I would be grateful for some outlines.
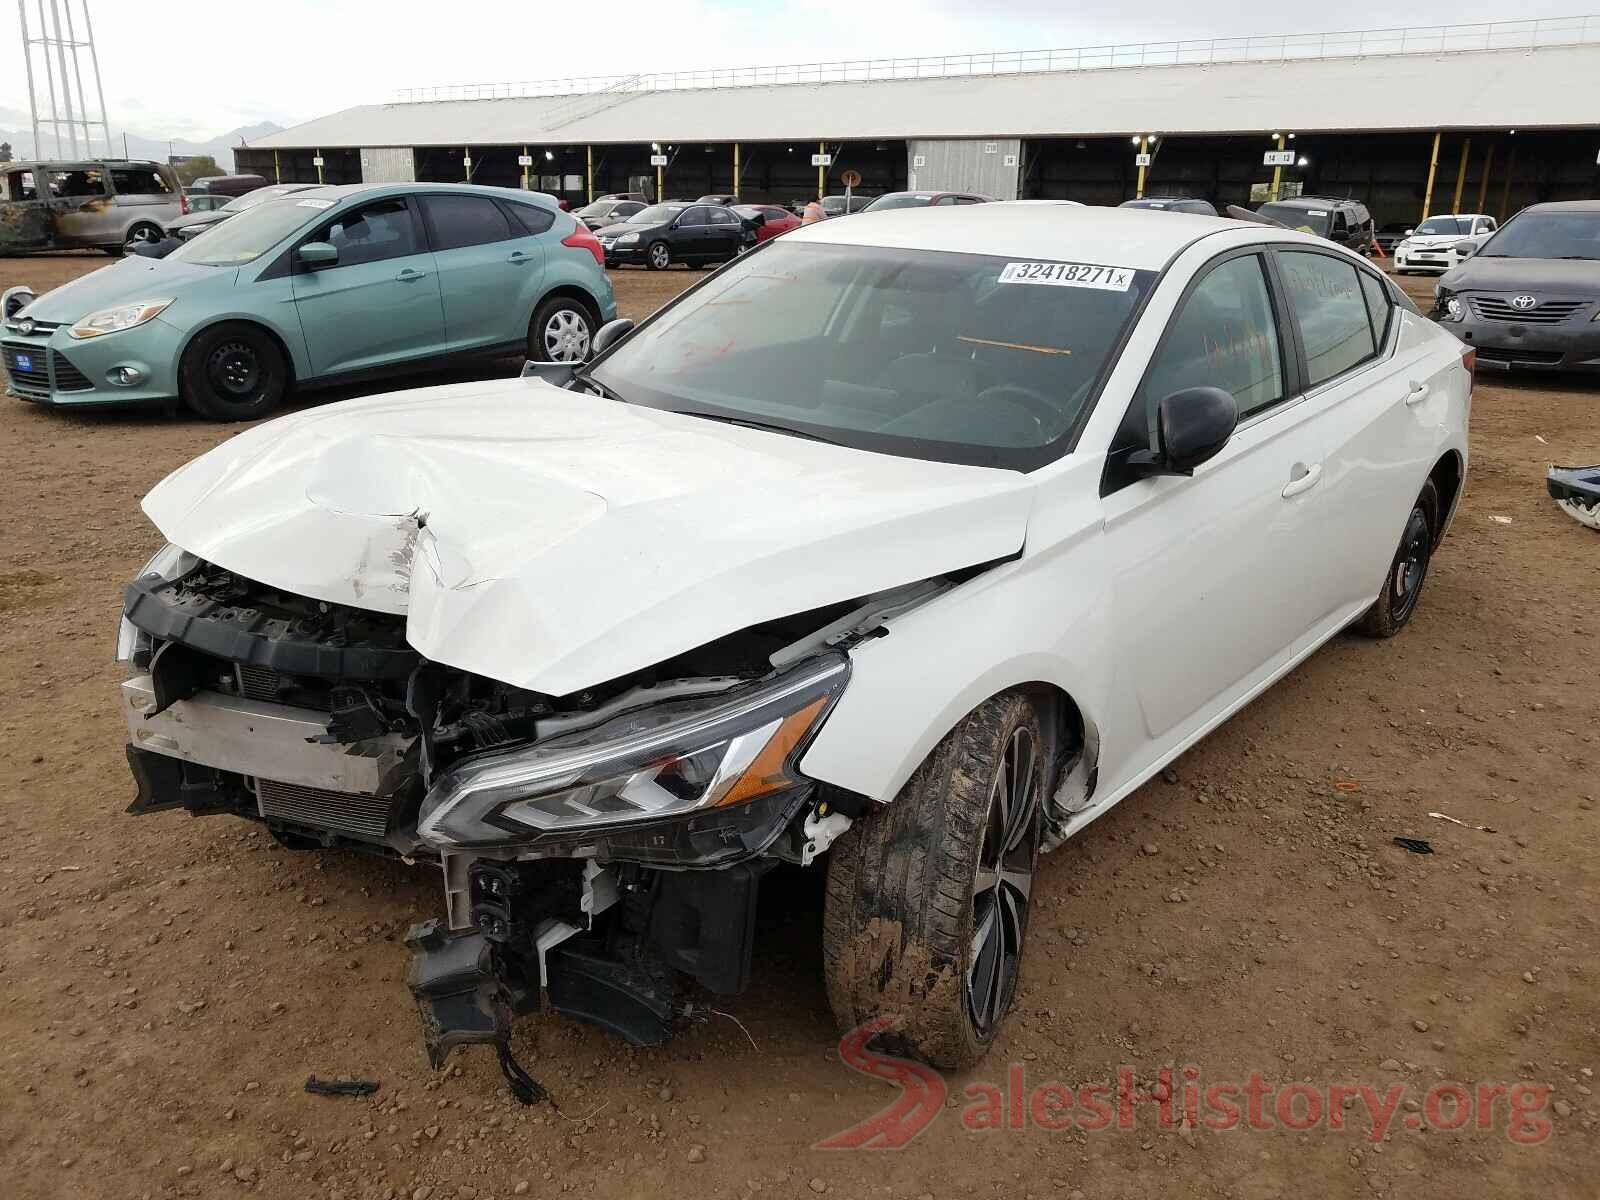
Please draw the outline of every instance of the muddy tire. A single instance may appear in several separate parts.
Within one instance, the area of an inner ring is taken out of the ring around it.
[[[244,322],[226,322],[207,328],[195,337],[184,353],[179,370],[180,394],[185,404],[198,415],[216,421],[253,420],[269,414],[280,402],[288,386],[289,367],[275,340],[261,327]]]
[[[1019,692],[1008,692],[982,703],[939,743],[888,808],[863,819],[834,844],[829,856],[823,935],[825,977],[830,1005],[843,1032],[880,1016],[897,1022],[876,1040],[884,1049],[953,1070],[977,1063],[991,1045],[1016,994],[1039,838],[1041,806],[1049,781],[1052,746],[1033,701]]]
[[[1433,482],[1429,479],[1415,501],[1402,532],[1401,539],[1378,599],[1362,618],[1359,627],[1367,635],[1378,638],[1394,637],[1408,623],[1416,609],[1439,531],[1441,518],[1439,498]]]

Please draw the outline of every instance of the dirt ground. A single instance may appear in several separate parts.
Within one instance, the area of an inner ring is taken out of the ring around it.
[[[764,892],[753,986],[719,1017],[658,1050],[632,1051],[595,1031],[542,1015],[519,1026],[518,1054],[561,1105],[523,1108],[510,1099],[486,1049],[465,1051],[439,1076],[427,1069],[405,980],[405,928],[443,908],[435,874],[347,854],[286,852],[248,823],[167,813],[133,819],[111,651],[121,585],[160,543],[137,501],[164,474],[236,430],[168,416],[70,416],[9,399],[0,402],[0,729],[0,1195],[24,1198],[238,1196],[435,1200],[572,1193],[602,1200],[631,1196],[1126,1197],[1178,1192],[1211,1196],[1594,1195],[1600,1040],[1595,701],[1599,537],[1563,516],[1543,494],[1545,464],[1600,462],[1600,385],[1481,377],[1476,392],[1467,494],[1411,629],[1389,643],[1341,636],[1149,785],[1047,860],[1036,888],[1027,976],[1013,1017],[986,1063],[949,1084],[947,1111],[900,1151],[815,1150],[814,1143],[872,1115],[898,1093],[842,1065],[820,978],[820,872],[774,874]],[[1362,1102],[1332,1104],[1309,1130],[1164,1128],[1147,1102],[1126,1130],[964,1129],[968,1086],[1113,1083],[1124,1065],[1147,1090],[1164,1065],[1214,1083],[1406,1085],[1381,1142]],[[1548,1086],[1532,1134],[1515,1139],[1505,1098],[1455,1131],[1421,1099],[1430,1086],[1521,1083]],[[100,256],[0,260],[0,284],[48,286],[106,263]],[[699,276],[682,270],[617,278],[624,314],[638,317]],[[370,1099],[324,1099],[301,1089],[309,1074],[381,1080]],[[1429,839],[1436,853],[1417,856],[1391,843],[1395,835]]]

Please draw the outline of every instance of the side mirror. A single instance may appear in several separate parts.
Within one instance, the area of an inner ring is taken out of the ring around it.
[[[1461,241],[1454,244],[1453,248],[1458,255],[1464,258],[1475,254],[1478,248],[1476,243],[1469,241]]]
[[[327,242],[307,242],[297,249],[297,258],[304,265],[314,268],[336,265],[339,260],[338,248]]]
[[[1159,449],[1140,451],[1130,456],[1128,463],[1138,475],[1172,475],[1191,476],[1195,468],[1216,455],[1232,435],[1238,420],[1237,405],[1231,393],[1218,387],[1206,386],[1183,389],[1161,399],[1157,407],[1157,437]]]
[[[1407,228],[1404,232],[1404,236],[1408,237],[1414,235],[1416,231],[1414,228]]]
[[[597,332],[591,342],[591,357],[596,357],[610,348],[633,330],[635,322],[628,319],[615,319],[603,325]]]

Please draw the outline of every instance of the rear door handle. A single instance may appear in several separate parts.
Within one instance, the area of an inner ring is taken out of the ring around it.
[[[408,268],[399,273],[396,277],[397,280],[403,282],[415,282],[425,277],[427,273]]]
[[[1290,498],[1309,490],[1319,482],[1323,471],[1322,464],[1307,465],[1298,463],[1291,470],[1291,480],[1282,490],[1282,497]]]
[[[530,261],[532,256],[519,250],[511,253],[507,260],[512,263],[521,263]]]
[[[1405,400],[1406,406],[1414,406],[1427,399],[1431,392],[1430,384],[1412,381]]]

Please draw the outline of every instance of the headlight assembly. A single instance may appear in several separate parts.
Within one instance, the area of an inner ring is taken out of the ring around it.
[[[148,561],[135,578],[154,576],[164,580],[176,579],[191,570],[199,561],[195,556],[169,542]],[[146,636],[123,615],[119,621],[116,645],[116,662],[131,663],[139,647],[140,640]]]
[[[618,716],[594,728],[507,750],[482,753],[458,762],[433,784],[419,812],[418,833],[423,840],[448,848],[510,846],[579,838],[739,805],[793,789],[805,783],[793,766],[843,689],[850,672],[847,658],[831,656],[814,660],[762,684],[706,699],[663,703]]]
[[[142,325],[157,316],[174,302],[170,297],[138,301],[93,312],[76,322],[68,331],[72,338],[82,340],[122,331]]]
[[[637,243],[640,239],[639,233],[628,233],[619,237],[617,240],[620,244],[630,244]]]

